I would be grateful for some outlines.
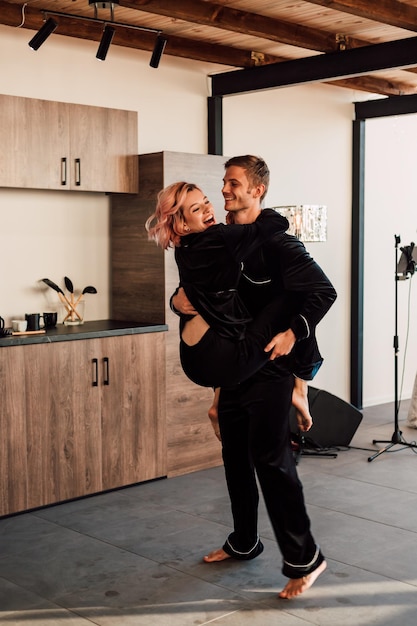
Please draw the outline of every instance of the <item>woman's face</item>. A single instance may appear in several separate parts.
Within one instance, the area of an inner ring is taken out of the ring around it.
[[[216,223],[213,206],[208,199],[199,189],[189,191],[183,204],[184,234],[191,233],[202,232]]]

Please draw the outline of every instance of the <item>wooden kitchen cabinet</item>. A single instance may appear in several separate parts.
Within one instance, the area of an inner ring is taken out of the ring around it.
[[[137,192],[138,179],[137,164],[137,112],[11,96],[0,95],[0,187],[129,193]]]
[[[2,434],[0,449],[0,516],[63,501],[159,477],[166,476],[164,344],[164,333],[139,334],[2,348],[0,352],[0,389],[2,400],[0,419]]]

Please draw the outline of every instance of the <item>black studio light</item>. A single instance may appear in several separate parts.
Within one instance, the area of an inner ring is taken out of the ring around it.
[[[158,68],[160,61],[166,46],[167,41],[167,37],[161,34],[158,34],[154,47],[150,61],[149,65],[154,68]]]
[[[109,49],[118,26],[123,28],[152,33],[157,34],[149,65],[153,68],[158,68],[167,43],[168,39],[160,30],[133,24],[128,24],[114,21],[114,8],[119,5],[119,0],[88,0],[90,6],[94,7],[94,17],[81,16],[70,13],[66,13],[50,10],[42,10],[44,18],[44,23],[37,33],[30,41],[28,46],[36,51],[56,29],[59,24],[49,15],[87,22],[99,22],[105,24],[98,49],[96,54],[96,58],[102,61],[106,59]],[[98,9],[110,9],[110,14],[111,22],[98,18]]]
[[[102,61],[105,60],[115,32],[115,28],[107,24],[104,28],[100,43],[97,51],[96,58]]]
[[[39,48],[46,40],[57,28],[58,24],[54,19],[48,18],[47,20],[36,34],[30,41],[28,44],[32,50],[37,51]]]

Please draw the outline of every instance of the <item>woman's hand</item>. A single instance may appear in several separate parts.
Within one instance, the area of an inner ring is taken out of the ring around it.
[[[294,332],[289,328],[287,331],[279,333],[275,336],[272,339],[265,348],[265,352],[269,352],[272,350],[270,357],[270,360],[289,354],[294,346],[296,342],[296,338]]]

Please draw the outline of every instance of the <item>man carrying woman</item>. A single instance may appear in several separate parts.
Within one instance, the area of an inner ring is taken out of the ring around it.
[[[278,296],[285,296],[286,324],[269,336],[264,348],[270,356],[268,362],[242,384],[226,385],[221,388],[218,409],[215,405],[210,413],[216,428],[217,422],[213,413],[218,413],[225,473],[231,502],[234,528],[222,548],[213,551],[204,558],[205,562],[221,561],[228,558],[243,560],[255,558],[264,550],[257,531],[258,500],[257,474],[274,532],[283,557],[283,572],[290,580],[280,594],[280,598],[293,598],[309,588],[326,567],[323,555],[312,536],[301,484],[298,478],[291,448],[289,425],[289,412],[292,396],[298,409],[300,427],[306,431],[311,425],[307,400],[306,380],[312,379],[321,363],[315,339],[315,327],[334,301],[336,294],[330,282],[299,241],[280,232],[246,256],[237,291],[253,317]],[[252,224],[261,217],[261,203],[268,189],[269,171],[263,159],[249,155],[227,161],[223,189],[225,208],[236,224]],[[194,306],[185,297],[184,290],[172,299],[174,308],[191,317],[195,312]]]

